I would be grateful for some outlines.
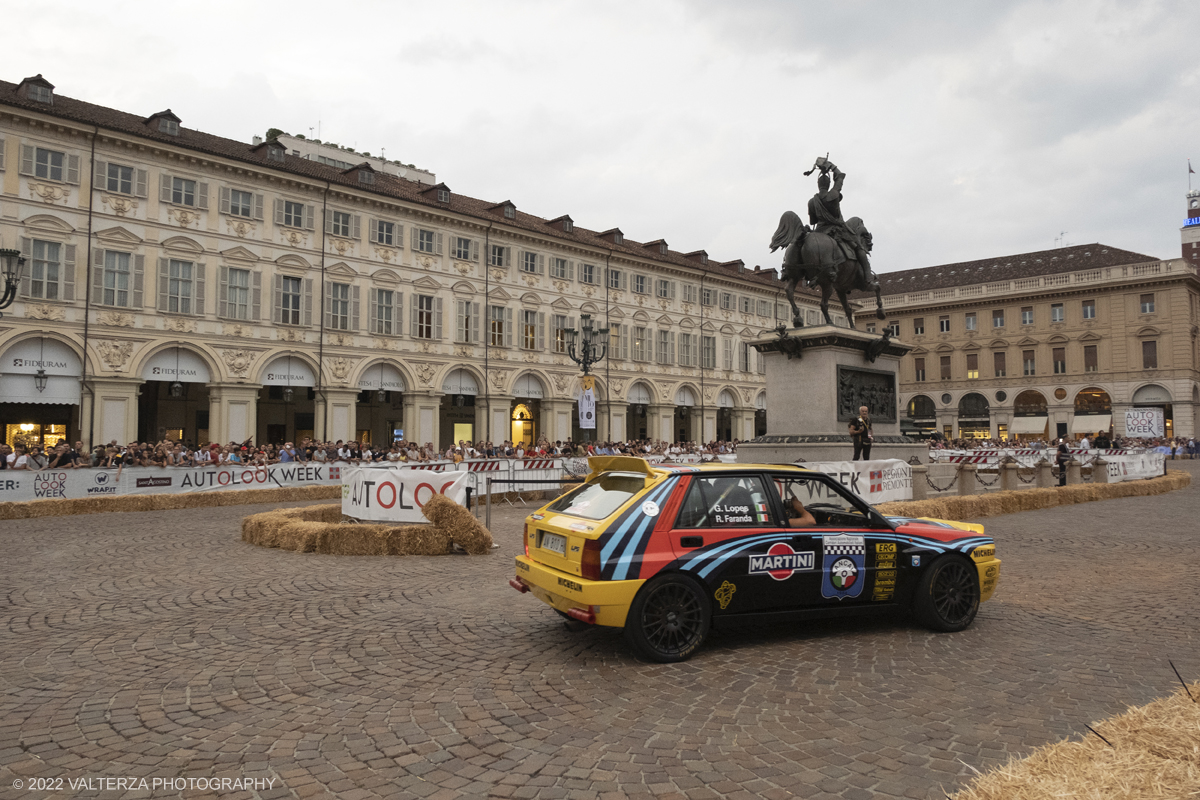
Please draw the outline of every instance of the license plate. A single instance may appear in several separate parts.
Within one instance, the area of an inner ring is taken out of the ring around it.
[[[563,536],[542,531],[540,547],[565,557],[567,538]]]

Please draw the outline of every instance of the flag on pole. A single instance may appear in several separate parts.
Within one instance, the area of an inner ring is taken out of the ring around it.
[[[581,392],[578,403],[579,415],[579,428],[584,429],[595,429],[596,425],[595,413],[596,407],[594,392],[595,377],[590,375],[581,377]]]
[[[1189,174],[1195,174],[1195,172],[1190,163],[1190,159],[1188,159],[1188,170]]]

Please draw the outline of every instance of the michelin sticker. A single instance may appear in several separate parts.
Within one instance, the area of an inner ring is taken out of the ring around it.
[[[656,517],[659,513],[660,509],[657,503],[648,499],[641,506],[642,513],[650,517]]]

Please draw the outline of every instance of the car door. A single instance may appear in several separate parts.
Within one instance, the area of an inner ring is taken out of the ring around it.
[[[795,532],[810,537],[805,546],[812,548],[817,555],[815,583],[816,591],[807,592],[799,605],[838,606],[890,601],[894,595],[896,580],[896,541],[891,528],[859,498],[830,476],[818,473],[780,473],[773,476],[786,510],[792,498],[796,498],[813,517]]]
[[[815,576],[817,553],[804,545],[811,540],[788,529],[780,519],[778,502],[763,474],[741,471],[727,474],[701,474],[693,476],[670,535],[676,554],[679,568],[704,582],[714,596],[714,614],[728,614],[775,609],[795,604],[795,596],[806,593],[789,580],[795,575]]]

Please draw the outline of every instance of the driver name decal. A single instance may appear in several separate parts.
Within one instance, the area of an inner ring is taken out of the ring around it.
[[[796,572],[815,570],[815,555],[813,551],[796,552],[786,542],[777,542],[771,546],[766,554],[753,555],[749,556],[749,575],[766,574],[778,581],[786,580]]]
[[[839,600],[858,597],[861,593],[864,585],[865,557],[865,537],[846,534],[825,537],[824,541],[822,573],[822,596],[826,598],[835,598]]]

